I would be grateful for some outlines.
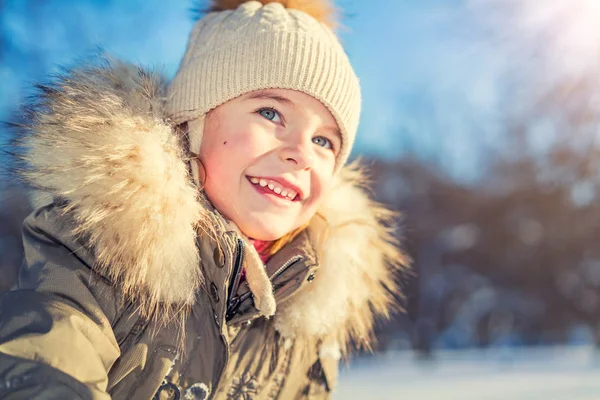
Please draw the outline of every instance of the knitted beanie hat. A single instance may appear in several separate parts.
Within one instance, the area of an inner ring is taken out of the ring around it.
[[[251,91],[276,88],[301,91],[315,98],[327,107],[336,121],[342,135],[342,144],[336,163],[338,169],[347,159],[351,150],[357,130],[361,103],[359,82],[341,45],[325,19],[329,16],[326,10],[332,8],[323,0],[268,0],[243,2],[222,0],[214,2],[213,11],[196,22],[190,35],[186,51],[178,71],[169,88],[167,102],[167,111],[172,121],[177,124],[203,118],[212,109],[228,101]],[[190,135],[190,149],[197,153],[202,139],[202,133],[195,129]]]

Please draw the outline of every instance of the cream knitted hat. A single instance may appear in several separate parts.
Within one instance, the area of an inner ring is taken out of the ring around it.
[[[361,103],[359,82],[339,41],[327,24],[308,14],[311,3],[324,3],[312,0],[281,2],[290,3],[286,9],[280,2],[264,1],[265,5],[258,1],[248,1],[233,9],[211,12],[197,22],[190,35],[186,51],[178,71],[169,88],[167,102],[167,111],[174,124],[202,118],[212,109],[228,101],[251,91],[274,88],[291,89],[303,92],[321,101],[329,110],[335,119],[342,134],[342,144],[336,164],[338,169],[347,160],[353,144],[358,125]],[[190,149],[196,153],[199,149],[202,133],[196,130],[190,136]],[[233,3],[234,7],[240,2],[222,1],[217,3]]]

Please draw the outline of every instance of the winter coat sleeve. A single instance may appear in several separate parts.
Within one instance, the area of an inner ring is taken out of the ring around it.
[[[108,381],[107,372],[121,353],[111,327],[111,321],[116,315],[116,296],[113,287],[101,277],[92,272],[93,257],[79,242],[72,237],[65,217],[61,216],[52,204],[38,210],[28,217],[23,225],[23,234],[25,257],[20,273],[17,287],[4,295],[0,302],[0,399],[83,399],[106,400],[111,398],[106,392]]]

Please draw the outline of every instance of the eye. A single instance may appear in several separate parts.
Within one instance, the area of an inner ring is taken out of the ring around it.
[[[260,115],[269,120],[278,123],[282,123],[282,119],[280,113],[276,110],[272,108],[262,108],[257,111]]]
[[[322,147],[333,150],[333,145],[331,141],[325,137],[321,136],[317,136],[312,139],[312,142]]]

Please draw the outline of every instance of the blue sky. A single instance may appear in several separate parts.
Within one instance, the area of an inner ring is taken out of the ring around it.
[[[493,146],[502,132],[501,111],[507,95],[502,91],[502,83],[513,61],[509,46],[497,46],[486,39],[490,26],[481,23],[487,9],[500,0],[380,0],[376,1],[340,0],[335,3],[344,11],[340,36],[360,80],[363,92],[363,109],[355,153],[392,159],[413,154],[437,164],[456,177],[476,177],[486,159],[485,149]],[[189,0],[144,0],[116,1],[80,0],[76,2],[63,0],[32,1],[28,0],[5,1],[0,27],[12,45],[1,57],[0,77],[6,84],[0,95],[0,114],[3,118],[32,82],[41,79],[61,65],[69,65],[78,57],[92,54],[100,47],[121,58],[144,65],[159,67],[172,77],[183,53],[192,22]],[[565,5],[567,0],[554,0]]]

